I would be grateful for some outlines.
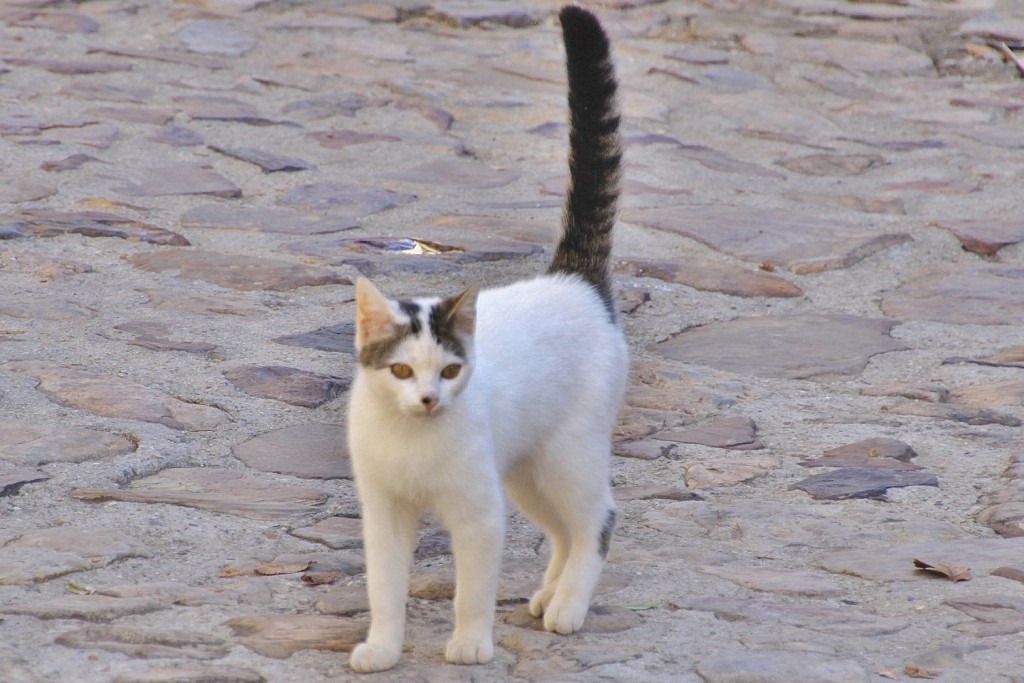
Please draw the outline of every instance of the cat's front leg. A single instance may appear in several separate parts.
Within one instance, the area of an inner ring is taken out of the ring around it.
[[[387,494],[361,490],[364,546],[367,570],[367,586],[371,617],[371,623],[366,641],[358,645],[350,655],[349,664],[354,671],[364,673],[386,670],[393,667],[399,660],[404,640],[406,599],[408,593],[409,575],[418,517],[413,509],[389,498]]]
[[[486,496],[474,496],[474,501],[464,500],[447,504],[441,515],[451,537],[456,567],[456,591],[454,603],[455,627],[453,635],[446,648],[445,657],[448,662],[458,664],[485,664],[493,658],[493,628],[497,588],[504,537],[504,502],[495,482]]]

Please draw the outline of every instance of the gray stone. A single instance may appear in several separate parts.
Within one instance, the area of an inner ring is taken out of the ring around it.
[[[876,498],[884,496],[888,489],[909,486],[940,486],[937,477],[931,473],[917,471],[885,470],[863,467],[843,467],[838,469],[809,477],[795,484],[791,488],[805,491],[816,499],[833,500],[841,500],[853,498]]]
[[[164,470],[155,475],[136,480],[129,487],[121,489],[73,489],[71,495],[77,499],[96,502],[113,500],[126,502],[171,504],[239,515],[260,519],[283,519],[310,512],[327,501],[327,495],[317,489],[275,483],[242,471],[209,467],[211,468],[175,468]]]
[[[345,517],[329,517],[311,526],[294,529],[290,531],[291,535],[302,539],[321,543],[333,549],[341,549],[356,548],[362,546],[362,525],[360,519]]]
[[[891,320],[842,315],[780,315],[774,316],[740,318],[689,329],[663,342],[651,346],[650,350],[676,360],[706,365],[736,373],[794,379],[805,379],[825,382],[856,377],[873,355],[907,348],[888,335],[895,323]],[[770,346],[765,344],[765,339],[772,339]]]
[[[246,290],[271,290],[282,291],[304,286],[315,286],[331,284],[352,284],[350,280],[341,276],[329,269],[275,259],[223,254],[215,252],[188,250],[169,250],[136,254],[128,259],[135,268],[151,272],[173,271],[176,277],[193,280],[203,280],[229,289]]]
[[[30,616],[40,619],[78,619],[103,622],[116,620],[126,616],[142,614],[165,609],[169,606],[157,600],[145,598],[117,598],[95,595],[67,595],[54,599],[22,604],[7,605],[4,609],[6,613]]]
[[[680,601],[676,604],[681,609],[713,612],[719,619],[731,621],[742,620],[765,624],[782,624],[845,637],[889,635],[906,629],[910,624],[902,619],[874,615],[849,608],[838,608],[822,606],[807,606],[784,602],[773,602],[755,599],[712,597],[708,598],[693,598]]]
[[[711,658],[703,659],[697,664],[696,671],[706,683],[792,683],[796,681],[814,681],[818,683],[868,683],[871,679],[867,671],[855,661],[840,659],[817,653],[785,650],[733,650]]]
[[[135,451],[136,444],[132,439],[116,434],[78,427],[14,421],[16,422],[0,422],[0,460],[25,467],[36,467],[50,463],[82,463],[93,460],[109,460]]]
[[[686,286],[705,291],[712,291],[744,297],[800,297],[804,292],[796,285],[778,276],[765,272],[746,269],[710,260],[688,259],[685,264],[659,260],[631,258],[617,262],[616,270],[637,277],[649,277]]]
[[[257,46],[258,41],[245,35],[230,23],[225,21],[209,20],[198,20],[187,25],[178,35],[179,40],[187,50],[200,54],[208,54],[239,57],[245,54]]]
[[[193,631],[173,630],[162,631],[133,629],[121,626],[105,625],[95,625],[63,633],[54,641],[58,644],[78,649],[100,649],[142,659],[164,658],[205,660],[221,658],[228,654],[227,643],[222,638]]]
[[[149,668],[145,671],[140,671],[121,673],[114,678],[112,683],[265,683],[266,679],[258,672],[248,668],[232,666],[219,666],[184,664]]]
[[[817,564],[832,573],[848,574],[880,582],[899,581],[921,581],[921,573],[914,568],[913,560],[917,558],[969,567],[977,575],[987,574],[998,567],[1018,561],[1024,552],[1024,537],[1018,538],[978,538],[958,540],[939,540],[926,542],[904,543],[887,547],[874,546],[869,549],[845,550],[825,554]]]
[[[834,582],[828,578],[811,572],[765,566],[754,566],[733,563],[717,566],[705,566],[700,568],[702,572],[728,580],[740,586],[758,591],[805,597],[833,597],[843,594],[843,590]]]
[[[625,211],[622,216],[624,221],[684,235],[715,249],[754,263],[782,266],[795,273],[803,274],[848,267],[881,250],[911,240],[906,233],[883,233],[831,218],[826,221],[810,213],[764,208],[679,206],[675,207]]]
[[[719,419],[705,425],[685,427],[681,429],[655,433],[652,438],[665,441],[705,445],[705,446],[735,450],[756,450],[765,448],[757,437],[757,427],[752,419],[744,417],[730,417]]]
[[[899,287],[885,295],[882,300],[882,310],[886,315],[907,320],[930,320],[949,323],[995,325],[1007,324],[1024,316],[1024,267],[1010,264],[970,264],[934,267],[906,279]]]
[[[223,147],[211,145],[210,149],[227,156],[251,163],[260,167],[265,173],[302,171],[314,168],[310,163],[298,158],[280,155],[249,147]]]
[[[354,345],[355,325],[349,321],[331,326],[319,328],[309,332],[279,337],[272,340],[276,343],[333,352],[353,353]]]
[[[54,402],[67,407],[83,409],[101,416],[137,420],[162,424],[172,429],[187,431],[208,431],[231,421],[231,416],[218,408],[183,401],[157,390],[116,377],[58,366],[42,361],[15,361],[5,364],[7,369],[36,376],[39,380],[39,389]]]
[[[325,182],[304,185],[287,192],[279,198],[278,204],[298,207],[317,212],[340,210],[347,214],[357,217],[368,215],[406,204],[415,200],[414,196],[377,188],[364,188],[346,184]]]
[[[310,615],[271,615],[234,618],[224,623],[237,637],[239,643],[266,657],[284,659],[301,650],[312,649],[336,652],[349,652],[366,636],[366,626],[341,617]]]
[[[177,162],[148,169],[141,174],[140,181],[114,187],[114,191],[128,196],[155,197],[174,195],[206,195],[229,198],[237,198],[242,196],[241,190],[209,165],[204,163],[186,162]]]
[[[22,487],[26,484],[44,481],[49,479],[49,476],[37,470],[25,468],[0,468],[0,497],[7,496],[16,495]]]
[[[232,450],[234,455],[249,466],[259,470],[287,474],[303,478],[330,479],[351,477],[345,429],[336,425],[320,423],[311,423],[288,427],[261,434],[235,446]]]
[[[260,232],[279,233],[297,235],[311,235],[337,232],[359,228],[359,223],[350,218],[313,212],[303,212],[286,209],[239,207],[222,204],[203,204],[187,211],[182,216],[181,220],[184,227],[197,228],[250,230]]]
[[[138,241],[169,246],[189,246],[189,242],[185,237],[177,233],[146,223],[114,214],[96,211],[64,212],[33,210],[0,218],[17,224],[21,232],[26,235],[45,238],[57,237],[70,234],[82,235],[88,237],[112,237],[132,241]]]
[[[323,375],[282,366],[241,366],[224,371],[224,377],[242,391],[255,396],[272,399],[303,407],[311,408],[319,406],[336,398],[348,389],[351,382],[350,378]]]

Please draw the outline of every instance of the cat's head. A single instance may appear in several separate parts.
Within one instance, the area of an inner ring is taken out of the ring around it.
[[[474,286],[451,298],[419,298],[411,300],[390,300],[364,277],[356,281],[356,351],[361,371],[383,399],[391,402],[402,415],[429,417],[446,411],[466,385],[472,372],[472,352],[477,290]]]

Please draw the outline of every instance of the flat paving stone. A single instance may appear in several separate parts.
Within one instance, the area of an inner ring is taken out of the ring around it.
[[[697,261],[690,260],[685,264],[649,259],[620,260],[616,266],[616,271],[628,273],[636,277],[648,277],[689,286],[702,291],[711,291],[746,297],[798,297],[804,294],[800,287],[779,276],[764,272],[745,269],[709,260]]]
[[[701,460],[683,463],[687,487],[693,489],[703,489],[734,485],[756,479],[781,466],[781,461],[774,456],[760,455],[751,455],[740,458],[721,458],[713,460]]]
[[[118,674],[111,683],[265,683],[267,679],[256,670],[244,667],[212,665],[179,664],[153,667],[143,671],[129,672]]]
[[[181,218],[182,225],[189,228],[232,229],[298,235],[312,235],[338,232],[358,228],[359,224],[354,219],[341,216],[335,216],[312,212],[304,212],[287,209],[236,207],[223,204],[204,204],[186,211]]]
[[[781,624],[844,637],[889,635],[904,630],[911,625],[907,620],[871,614],[850,608],[839,608],[824,606],[807,606],[756,599],[718,597],[690,598],[677,602],[680,609],[713,612],[719,619],[749,621],[762,624]]]
[[[977,575],[987,574],[999,567],[1016,561],[1024,550],[1024,538],[974,538],[962,540],[908,543],[857,550],[844,550],[828,553],[817,562],[822,568],[834,573],[852,575],[879,582],[906,581],[921,581],[923,576],[914,568],[913,559],[922,559],[968,567]]]
[[[114,214],[94,211],[73,212],[27,211],[21,213],[0,217],[0,220],[17,226],[17,230],[27,236],[50,238],[73,234],[89,237],[112,237],[132,241],[138,241],[167,246],[189,246],[189,241],[181,234],[146,223]]]
[[[701,567],[702,572],[728,580],[743,587],[757,591],[807,597],[833,597],[843,594],[843,590],[832,580],[822,575],[806,571],[776,568],[768,566],[756,566],[733,564]]]
[[[250,147],[224,147],[211,145],[210,149],[226,156],[257,165],[264,173],[291,172],[309,170],[313,167],[310,163],[299,158],[277,154]]]
[[[366,628],[364,624],[344,618],[324,615],[281,615],[270,614],[262,616],[239,617],[227,621],[223,625],[231,630],[242,645],[266,657],[284,659],[301,650],[313,649],[334,652],[349,652],[366,637]]]
[[[659,440],[702,445],[733,450],[757,450],[765,447],[757,437],[757,427],[752,419],[744,417],[725,417],[704,425],[686,427],[681,429],[655,433],[652,437]]]
[[[217,408],[183,401],[163,392],[117,377],[35,361],[12,361],[3,366],[10,370],[35,376],[39,379],[39,390],[54,402],[67,407],[82,409],[106,417],[121,418],[161,424],[175,430],[192,431],[208,431],[231,421],[231,415]]]
[[[30,616],[40,619],[80,619],[90,621],[108,622],[128,616],[145,614],[169,607],[157,600],[143,598],[133,599],[125,599],[94,595],[68,595],[58,598],[23,604],[5,605],[5,613]]]
[[[327,500],[327,495],[317,489],[275,483],[239,470],[211,468],[172,468],[151,476],[138,479],[125,489],[73,489],[71,495],[77,499],[96,502],[109,501],[177,505],[262,519],[282,519],[312,511]]]
[[[82,650],[97,649],[118,653],[130,657],[144,659],[164,658],[206,660],[222,658],[228,654],[228,643],[219,637],[190,630],[150,630],[111,625],[94,625],[65,632],[56,638],[55,643],[63,646]]]
[[[663,342],[651,346],[650,350],[676,360],[707,365],[732,372],[753,374],[758,376],[827,381],[857,377],[873,355],[908,348],[888,335],[895,321],[844,315],[782,315],[740,318],[689,329]],[[765,339],[771,339],[771,345],[766,348]]]
[[[1005,247],[1024,242],[1024,220],[975,219],[962,221],[938,221],[937,226],[950,232],[960,241],[965,250],[985,256],[993,256]]]
[[[47,481],[50,477],[42,472],[37,470],[25,468],[6,468],[0,467],[0,496],[9,496],[17,494],[25,484]]]
[[[935,267],[916,274],[905,280],[899,287],[883,296],[881,309],[886,315],[905,320],[932,320],[940,322],[966,324],[999,325],[1020,319],[1024,312],[1024,267],[1008,264],[978,264],[974,265]]]
[[[341,478],[352,478],[348,455],[345,429],[337,425],[316,423],[298,425],[263,433],[235,446],[232,450],[235,456],[254,469],[291,475],[303,478],[332,479]]]
[[[145,170],[139,181],[111,188],[116,192],[129,196],[142,197],[157,197],[171,195],[205,195],[229,198],[237,198],[242,196],[242,190],[207,164],[194,162],[177,162]]]
[[[284,366],[240,366],[224,371],[224,377],[240,390],[251,395],[280,401],[294,405],[311,408],[322,405],[340,396],[351,384],[350,378],[323,375]]]
[[[390,174],[392,179],[414,184],[443,185],[449,184],[458,187],[482,189],[499,188],[514,182],[518,177],[518,173],[507,171],[497,171],[477,162],[456,159],[432,161]]]
[[[306,540],[317,542],[334,549],[342,549],[362,547],[362,523],[358,518],[338,517],[330,517],[310,526],[290,530],[291,535]]]
[[[808,213],[767,209],[750,209],[739,207],[680,206],[676,207],[627,211],[622,214],[625,221],[682,235],[698,241],[712,248],[751,262],[777,265],[799,274],[846,268],[883,249],[907,242],[912,238],[905,233],[886,233],[869,230],[855,225],[834,220],[826,221]]]
[[[113,459],[134,452],[137,447],[135,441],[127,437],[93,429],[52,424],[41,424],[33,422],[5,421],[0,423],[0,461],[24,467],[36,467],[50,463],[80,463]]]
[[[169,250],[137,254],[129,258],[129,262],[135,267],[148,272],[161,272],[172,271],[176,277],[193,280],[201,280],[230,289],[249,291],[254,290],[284,291],[306,286],[315,286],[333,284],[351,284],[350,280],[341,276],[330,269],[268,258],[223,254],[215,252],[191,250]]]
[[[354,353],[355,324],[350,322],[344,322],[338,324],[319,328],[313,331],[274,338],[275,343],[332,352]]]
[[[790,683],[797,680],[812,680],[822,683],[866,683],[872,679],[869,673],[855,661],[817,653],[786,650],[741,650],[737,649],[704,659],[697,664],[696,671],[706,683]]]
[[[256,47],[259,43],[256,39],[248,36],[238,30],[231,22],[205,19],[192,22],[178,33],[178,39],[187,50],[200,54],[210,54],[234,57],[240,57]]]
[[[279,198],[277,203],[284,206],[291,206],[313,211],[339,211],[355,217],[365,216],[407,204],[415,200],[415,196],[380,188],[362,187],[340,183],[321,182],[302,185],[285,193]]]
[[[910,471],[922,469],[909,461],[918,455],[910,445],[896,439],[881,437],[868,439],[826,450],[821,458],[808,459],[799,463],[806,467],[847,467]]]
[[[819,500],[840,500],[852,498],[876,498],[884,496],[889,489],[911,486],[939,486],[939,479],[933,474],[928,472],[883,469],[868,467],[841,467],[841,468],[809,477],[793,485],[792,488],[804,491]]]

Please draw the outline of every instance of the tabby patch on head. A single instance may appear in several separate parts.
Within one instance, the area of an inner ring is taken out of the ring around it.
[[[444,411],[464,388],[470,374],[472,340],[475,324],[476,288],[471,287],[458,296],[445,299],[389,300],[367,280],[360,278],[356,284],[356,346],[359,362],[364,372],[379,375],[374,380],[382,390],[390,394],[396,408],[401,412],[412,415],[432,415]]]

